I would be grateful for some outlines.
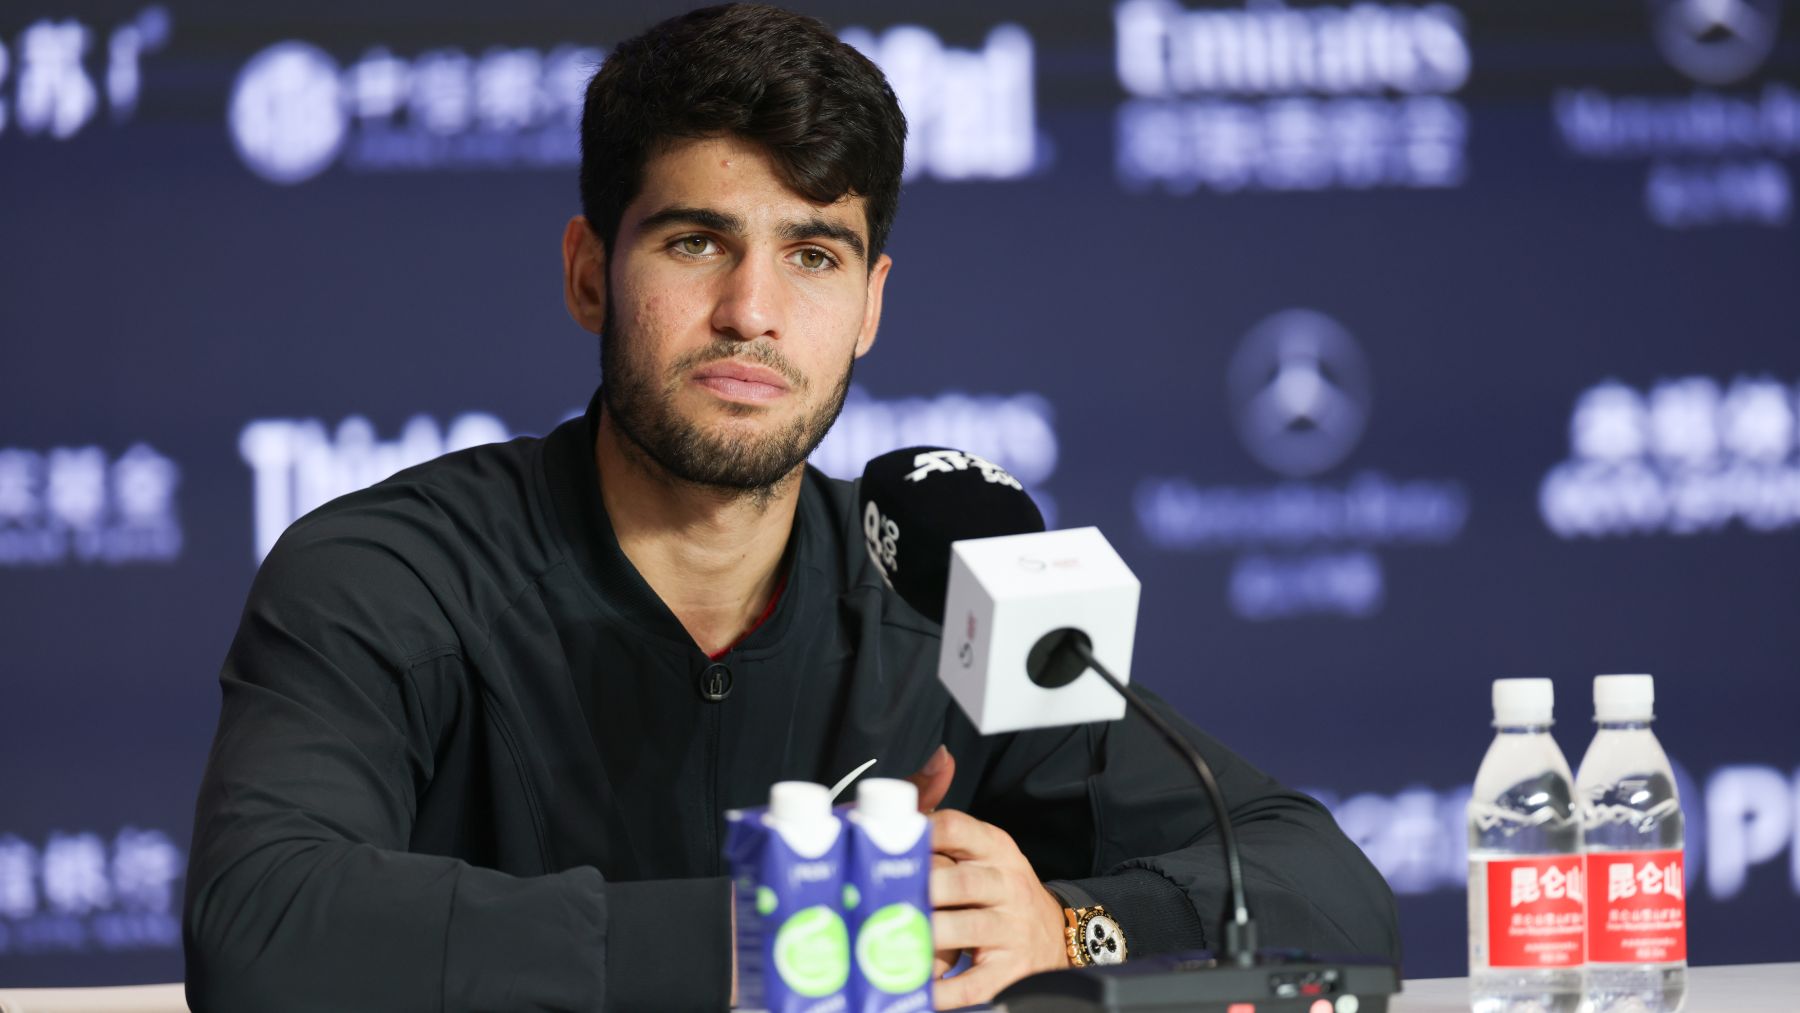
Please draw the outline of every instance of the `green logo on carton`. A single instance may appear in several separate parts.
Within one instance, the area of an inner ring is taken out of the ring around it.
[[[801,910],[782,924],[775,937],[773,949],[776,971],[790,990],[809,998],[822,997],[841,990],[847,982],[850,968],[848,932],[841,916],[827,906],[819,905]]]
[[[907,993],[922,987],[929,979],[934,957],[929,919],[914,905],[902,902],[886,906],[873,913],[860,929],[856,943],[856,961],[865,978],[879,990],[893,994]]]

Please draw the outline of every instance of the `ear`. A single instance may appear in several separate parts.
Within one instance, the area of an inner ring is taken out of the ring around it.
[[[892,258],[884,253],[879,258],[868,278],[864,317],[855,350],[855,357],[860,358],[869,351],[875,340],[880,320],[885,282],[892,264]]]
[[[586,330],[599,335],[605,319],[606,251],[583,216],[576,215],[566,224],[562,244],[565,304],[572,319]]]

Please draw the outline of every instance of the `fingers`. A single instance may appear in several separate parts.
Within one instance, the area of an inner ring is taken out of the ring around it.
[[[942,949],[981,949],[994,946],[1008,937],[1009,922],[1001,913],[991,908],[966,908],[934,911],[932,918],[933,946]]]
[[[967,1006],[987,1003],[1000,991],[1024,975],[1019,969],[1009,969],[1002,964],[978,962],[968,970],[954,977],[938,980],[934,986],[933,1008],[940,1010],[952,1010]]]
[[[973,863],[950,863],[942,867],[935,867],[930,874],[930,898],[935,908],[951,908],[975,906],[996,906],[1008,899],[1010,885],[1005,874],[994,867]]]
[[[935,951],[932,975],[933,980],[940,978],[952,968],[960,959],[963,951],[939,949]]]
[[[945,745],[940,745],[927,760],[918,772],[905,778],[917,787],[919,795],[919,811],[928,815],[941,804],[949,789],[954,776],[955,766],[954,758]]]
[[[1006,858],[1009,850],[1017,852],[1011,838],[998,828],[974,818],[958,810],[940,810],[931,814],[932,845],[934,852],[942,853],[958,861],[974,861]]]

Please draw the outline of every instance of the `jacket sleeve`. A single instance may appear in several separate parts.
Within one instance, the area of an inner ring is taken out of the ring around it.
[[[610,884],[591,866],[519,878],[442,855],[407,853],[419,797],[431,784],[440,732],[471,699],[450,627],[415,569],[375,542],[317,539],[278,546],[257,578],[222,672],[222,712],[198,799],[184,915],[188,999],[194,1011],[455,1011],[722,1008],[729,989],[729,883],[722,879]]]
[[[1051,889],[1068,900],[1103,903],[1119,920],[1134,954],[1222,947],[1228,892],[1216,816],[1189,764],[1142,718],[1130,712],[1121,721],[1017,733],[993,744],[975,791],[970,813],[1009,832]],[[1400,948],[1395,902],[1385,880],[1316,800],[1285,788],[1201,731],[1140,686],[1137,690],[1197,748],[1213,768],[1229,810],[1239,846],[1247,898],[1264,948],[1300,948],[1323,954],[1378,956],[1398,960]]]

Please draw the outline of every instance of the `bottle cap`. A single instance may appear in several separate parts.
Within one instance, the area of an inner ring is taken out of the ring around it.
[[[1492,700],[1495,726],[1548,725],[1552,723],[1554,692],[1552,680],[1545,678],[1504,678],[1494,680],[1492,688]]]
[[[818,821],[830,816],[830,792],[825,786],[808,782],[784,781],[775,783],[770,790],[769,818],[782,823],[799,824]]]
[[[1610,722],[1633,721],[1650,721],[1653,717],[1654,691],[1653,676],[1645,674],[1603,675],[1595,677],[1593,688],[1596,721]]]
[[[910,818],[918,814],[918,790],[914,784],[906,780],[881,778],[870,778],[859,782],[857,797],[857,811],[871,820],[885,820]]]

